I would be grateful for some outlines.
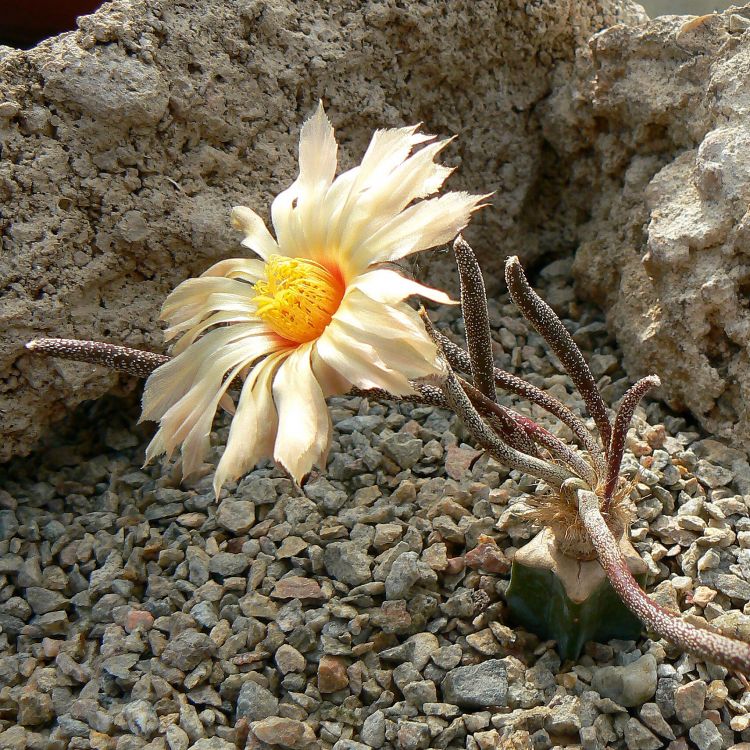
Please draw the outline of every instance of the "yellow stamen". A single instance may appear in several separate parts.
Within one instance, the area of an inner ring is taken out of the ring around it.
[[[344,283],[326,268],[312,260],[271,255],[266,264],[266,280],[258,280],[254,286],[257,315],[282,337],[297,343],[303,343],[319,337],[338,308],[344,293]]]

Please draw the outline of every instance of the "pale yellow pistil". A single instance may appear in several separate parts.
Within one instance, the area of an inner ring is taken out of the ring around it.
[[[324,267],[312,260],[271,255],[266,264],[266,280],[260,280],[254,284],[255,300],[257,304],[257,315],[282,337],[292,342],[305,343],[319,337],[338,308],[344,293],[344,283]]]

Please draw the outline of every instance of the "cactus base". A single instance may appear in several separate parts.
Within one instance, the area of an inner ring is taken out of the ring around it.
[[[580,561],[562,554],[556,546],[552,532],[545,528],[532,541],[517,552],[512,564],[510,584],[506,594],[509,614],[513,622],[545,639],[555,639],[560,656],[565,659],[576,659],[588,640],[605,642],[613,638],[636,639],[641,633],[643,625],[625,606],[611,587],[598,561]],[[641,584],[648,569],[628,540],[623,536],[620,546],[631,571]]]

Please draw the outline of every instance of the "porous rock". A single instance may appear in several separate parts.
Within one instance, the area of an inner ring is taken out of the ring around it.
[[[580,232],[581,243],[574,267],[580,293],[597,300],[608,313],[608,323],[623,351],[625,368],[632,379],[654,372],[662,379],[661,393],[673,408],[691,410],[707,431],[747,451],[750,447],[750,312],[747,305],[750,286],[746,250],[750,228],[750,194],[750,101],[745,84],[750,66],[750,40],[744,32],[750,13],[748,7],[694,19],[675,16],[658,18],[642,26],[622,26],[603,31],[591,41],[591,69],[585,72],[576,93],[592,105],[577,123],[582,141],[593,145],[593,168],[581,166],[581,174],[594,175],[594,184],[588,185],[590,219]],[[571,111],[562,99],[549,105],[548,130],[564,161],[572,155],[559,115]]]
[[[91,338],[159,350],[164,348],[157,313],[167,293],[181,280],[242,251],[227,219],[232,205],[247,204],[266,216],[271,198],[296,176],[296,148],[300,125],[321,98],[345,142],[340,154],[344,168],[360,158],[374,129],[423,121],[429,133],[462,136],[447,152],[448,161],[462,166],[449,187],[494,193],[492,207],[481,212],[467,235],[486,259],[489,276],[511,252],[531,260],[545,250],[572,247],[570,233],[560,226],[565,212],[556,156],[548,150],[535,108],[570,71],[574,59],[592,33],[613,24],[644,19],[640,7],[625,0],[499,5],[491,0],[361,3],[353,0],[222,3],[114,0],[92,15],[79,18],[79,29],[44,42],[29,51],[3,48],[0,57],[0,137],[3,147],[0,181],[2,250],[0,272],[2,283],[0,361],[0,460],[28,452],[53,421],[77,404],[112,389],[131,390],[134,381],[98,367],[44,360],[23,350],[28,339],[44,335]],[[420,263],[438,283],[454,277],[449,257]]]

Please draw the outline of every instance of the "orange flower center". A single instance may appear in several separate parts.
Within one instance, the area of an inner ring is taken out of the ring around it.
[[[312,260],[271,255],[266,264],[266,280],[259,280],[254,284],[255,300],[257,304],[257,315],[283,338],[298,343],[304,343],[319,337],[331,320],[344,295],[344,283],[322,265]]]

